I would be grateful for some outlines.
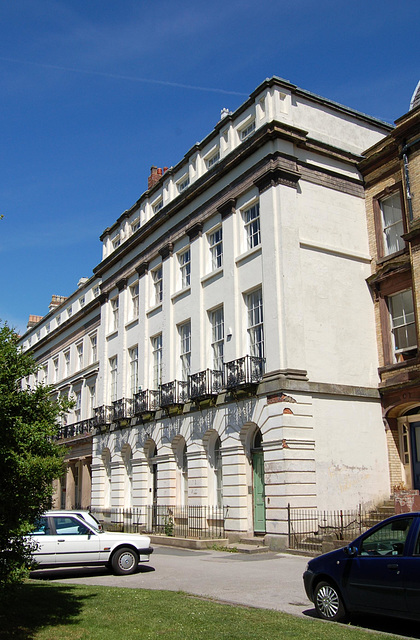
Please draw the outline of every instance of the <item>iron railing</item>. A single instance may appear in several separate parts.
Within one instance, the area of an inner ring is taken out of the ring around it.
[[[159,409],[160,393],[156,390],[142,390],[135,394],[134,393],[133,404],[133,415],[139,415],[145,413],[153,412]]]
[[[319,553],[324,552],[326,543],[335,547],[344,546],[383,519],[384,515],[372,510],[365,510],[359,505],[359,509],[353,510],[319,511],[315,509],[300,509],[292,508],[288,504],[288,545],[290,549]]]
[[[112,407],[104,405],[94,409],[94,415],[92,421],[93,427],[98,427],[112,423],[111,422],[111,411]]]
[[[208,398],[221,392],[224,386],[223,371],[207,369],[206,370],[193,374],[189,376],[189,390],[190,398],[194,400],[202,398]]]
[[[92,432],[94,428],[93,419],[86,419],[88,420],[79,421],[75,423],[64,425],[59,426],[57,434],[55,439],[66,439],[74,437],[81,435],[88,434]]]
[[[162,505],[147,505],[142,507],[135,507],[128,509],[119,508],[103,509],[92,509],[92,512],[102,525],[105,530],[117,530],[122,532],[137,533],[159,534],[163,536],[202,539],[225,538],[224,524],[227,510],[221,507],[197,505],[176,506]]]
[[[230,389],[238,387],[242,385],[257,384],[261,381],[264,371],[264,358],[253,356],[245,356],[243,357],[224,364],[224,381],[226,389]]]
[[[161,385],[159,386],[160,390],[160,407],[166,407],[172,405],[183,404],[189,401],[188,382],[186,381],[179,381],[175,380]]]
[[[132,399],[122,398],[112,403],[112,408],[111,415],[112,421],[117,421],[126,419],[130,418],[133,414],[132,413],[132,409],[133,403]]]

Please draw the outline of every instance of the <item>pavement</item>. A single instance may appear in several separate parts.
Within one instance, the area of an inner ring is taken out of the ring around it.
[[[190,550],[155,545],[155,550],[149,562],[140,566],[140,570],[135,574],[127,576],[115,576],[103,567],[42,570],[32,572],[31,577],[64,583],[71,583],[120,587],[176,591],[180,591],[229,603],[281,611],[300,616],[311,615],[313,608],[304,591],[302,577],[308,558],[289,554],[270,552],[262,554],[246,554],[212,550]]]

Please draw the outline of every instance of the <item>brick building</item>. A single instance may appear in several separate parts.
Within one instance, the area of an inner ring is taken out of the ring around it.
[[[409,111],[395,122],[396,127],[390,134],[365,152],[365,158],[359,165],[366,187],[366,202],[370,247],[372,258],[372,275],[367,279],[374,298],[379,356],[380,391],[387,434],[391,490],[398,488],[420,489],[420,356],[419,352],[420,284],[420,82],[413,95]]]

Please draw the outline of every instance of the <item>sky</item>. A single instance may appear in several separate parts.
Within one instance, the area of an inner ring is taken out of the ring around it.
[[[408,111],[412,94],[419,80],[420,41],[418,37],[420,13],[419,0],[257,0],[204,1],[193,0],[0,0],[0,216],[0,319],[24,334],[29,314],[46,315],[52,294],[70,295],[81,277],[89,277],[101,258],[100,233],[136,202],[146,188],[151,166],[174,166],[194,144],[213,130],[224,107],[234,111],[265,78],[279,76],[307,90],[391,123]]]

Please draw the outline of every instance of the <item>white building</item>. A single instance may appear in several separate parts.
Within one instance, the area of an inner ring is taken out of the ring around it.
[[[271,547],[282,547],[287,531],[287,505],[325,509],[354,508],[360,503],[373,504],[389,496],[386,444],[378,391],[376,342],[372,302],[365,280],[371,274],[362,181],[356,167],[361,152],[388,134],[391,126],[300,89],[286,81],[274,77],[262,83],[235,113],[224,112],[214,131],[188,151],[178,166],[162,171],[152,168],[148,190],[102,234],[103,259],[83,286],[90,303],[78,308],[79,290],[22,337],[24,345],[33,347],[39,361],[48,363],[48,379],[75,396],[77,408],[67,421],[76,424],[96,416],[80,437],[93,438],[91,506],[96,509],[152,505],[223,505],[227,533],[263,533]],[[58,311],[62,316],[71,300],[74,314],[65,320],[67,329],[53,327]],[[69,366],[54,382],[55,357],[63,368],[70,350]],[[97,352],[85,359],[95,335]],[[71,441],[77,453],[77,437]]]

